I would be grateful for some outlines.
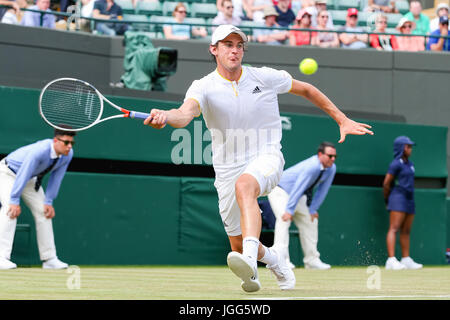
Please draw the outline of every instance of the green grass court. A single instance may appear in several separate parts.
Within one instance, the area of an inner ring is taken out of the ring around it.
[[[295,269],[297,281],[296,289],[282,292],[278,287],[275,279],[265,267],[258,268],[262,288],[259,292],[250,294],[243,292],[240,286],[240,280],[225,266],[80,266],[78,275],[67,270],[45,270],[39,267],[23,268],[0,271],[0,300],[73,300],[222,300],[284,299],[295,300],[336,300],[340,299],[365,300],[450,300],[450,265],[448,266],[426,266],[421,270],[412,270],[392,271],[379,267],[378,271],[368,273],[368,267],[334,267],[330,270],[306,270],[302,268]],[[380,288],[376,288],[375,276],[378,276]],[[75,288],[70,290],[67,284]],[[78,283],[80,288],[76,289]]]

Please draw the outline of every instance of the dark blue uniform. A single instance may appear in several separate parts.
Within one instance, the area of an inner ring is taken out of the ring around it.
[[[401,157],[403,154],[405,144],[415,144],[408,137],[400,136],[394,142],[394,159],[389,166],[388,173],[393,175],[396,179],[396,183],[389,196],[387,209],[391,211],[398,211],[413,214],[415,213],[414,191],[414,179],[415,173],[414,164],[409,160],[405,162]]]

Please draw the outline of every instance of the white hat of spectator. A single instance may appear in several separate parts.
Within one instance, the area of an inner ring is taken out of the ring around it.
[[[416,24],[415,22],[408,19],[409,18],[402,17],[399,21],[396,27],[396,29],[400,31],[401,27],[402,28],[404,24],[408,22],[412,24],[412,26],[411,31],[415,29],[416,28]]]
[[[220,41],[224,39],[229,35],[232,33],[235,33],[239,35],[246,44],[248,41],[248,39],[244,32],[238,28],[232,25],[220,25],[220,26],[216,28],[212,35],[211,40],[211,45],[215,45]]]
[[[266,8],[265,6],[263,13],[264,11],[264,18],[268,17],[269,16],[279,16],[279,15],[274,6],[267,6]]]
[[[439,3],[436,8],[436,13],[437,15],[439,11],[444,8],[448,10],[446,11],[450,11],[449,5],[445,3]]]

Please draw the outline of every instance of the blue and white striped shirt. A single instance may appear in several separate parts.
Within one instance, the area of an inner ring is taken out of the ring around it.
[[[6,158],[8,165],[16,174],[16,179],[10,197],[10,204],[20,204],[20,197],[25,186],[29,180],[48,168],[57,156],[53,146],[53,139],[45,139],[20,148],[9,154]],[[72,148],[68,156],[61,155],[57,162],[50,172],[50,176],[45,193],[45,204],[52,205],[53,201],[56,197],[58,193],[62,179],[73,156]]]
[[[300,198],[311,185],[312,185],[319,175],[323,167],[317,155],[311,157],[300,162],[284,171],[278,185],[289,194],[289,199],[285,211],[293,215]],[[309,208],[309,213],[312,214],[316,213],[326,196],[334,178],[336,171],[336,167],[334,163],[330,168],[326,168],[316,186],[316,190]]]

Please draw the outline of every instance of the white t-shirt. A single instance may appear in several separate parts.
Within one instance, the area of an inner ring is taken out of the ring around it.
[[[225,173],[227,169],[234,168],[249,162],[257,156],[264,153],[279,152],[282,133],[277,94],[288,93],[292,86],[292,76],[287,72],[266,67],[258,68],[243,66],[241,76],[238,82],[229,80],[220,75],[217,69],[201,79],[193,82],[186,94],[185,101],[190,98],[195,99],[199,104],[207,127],[211,132],[212,160],[216,174]]]

